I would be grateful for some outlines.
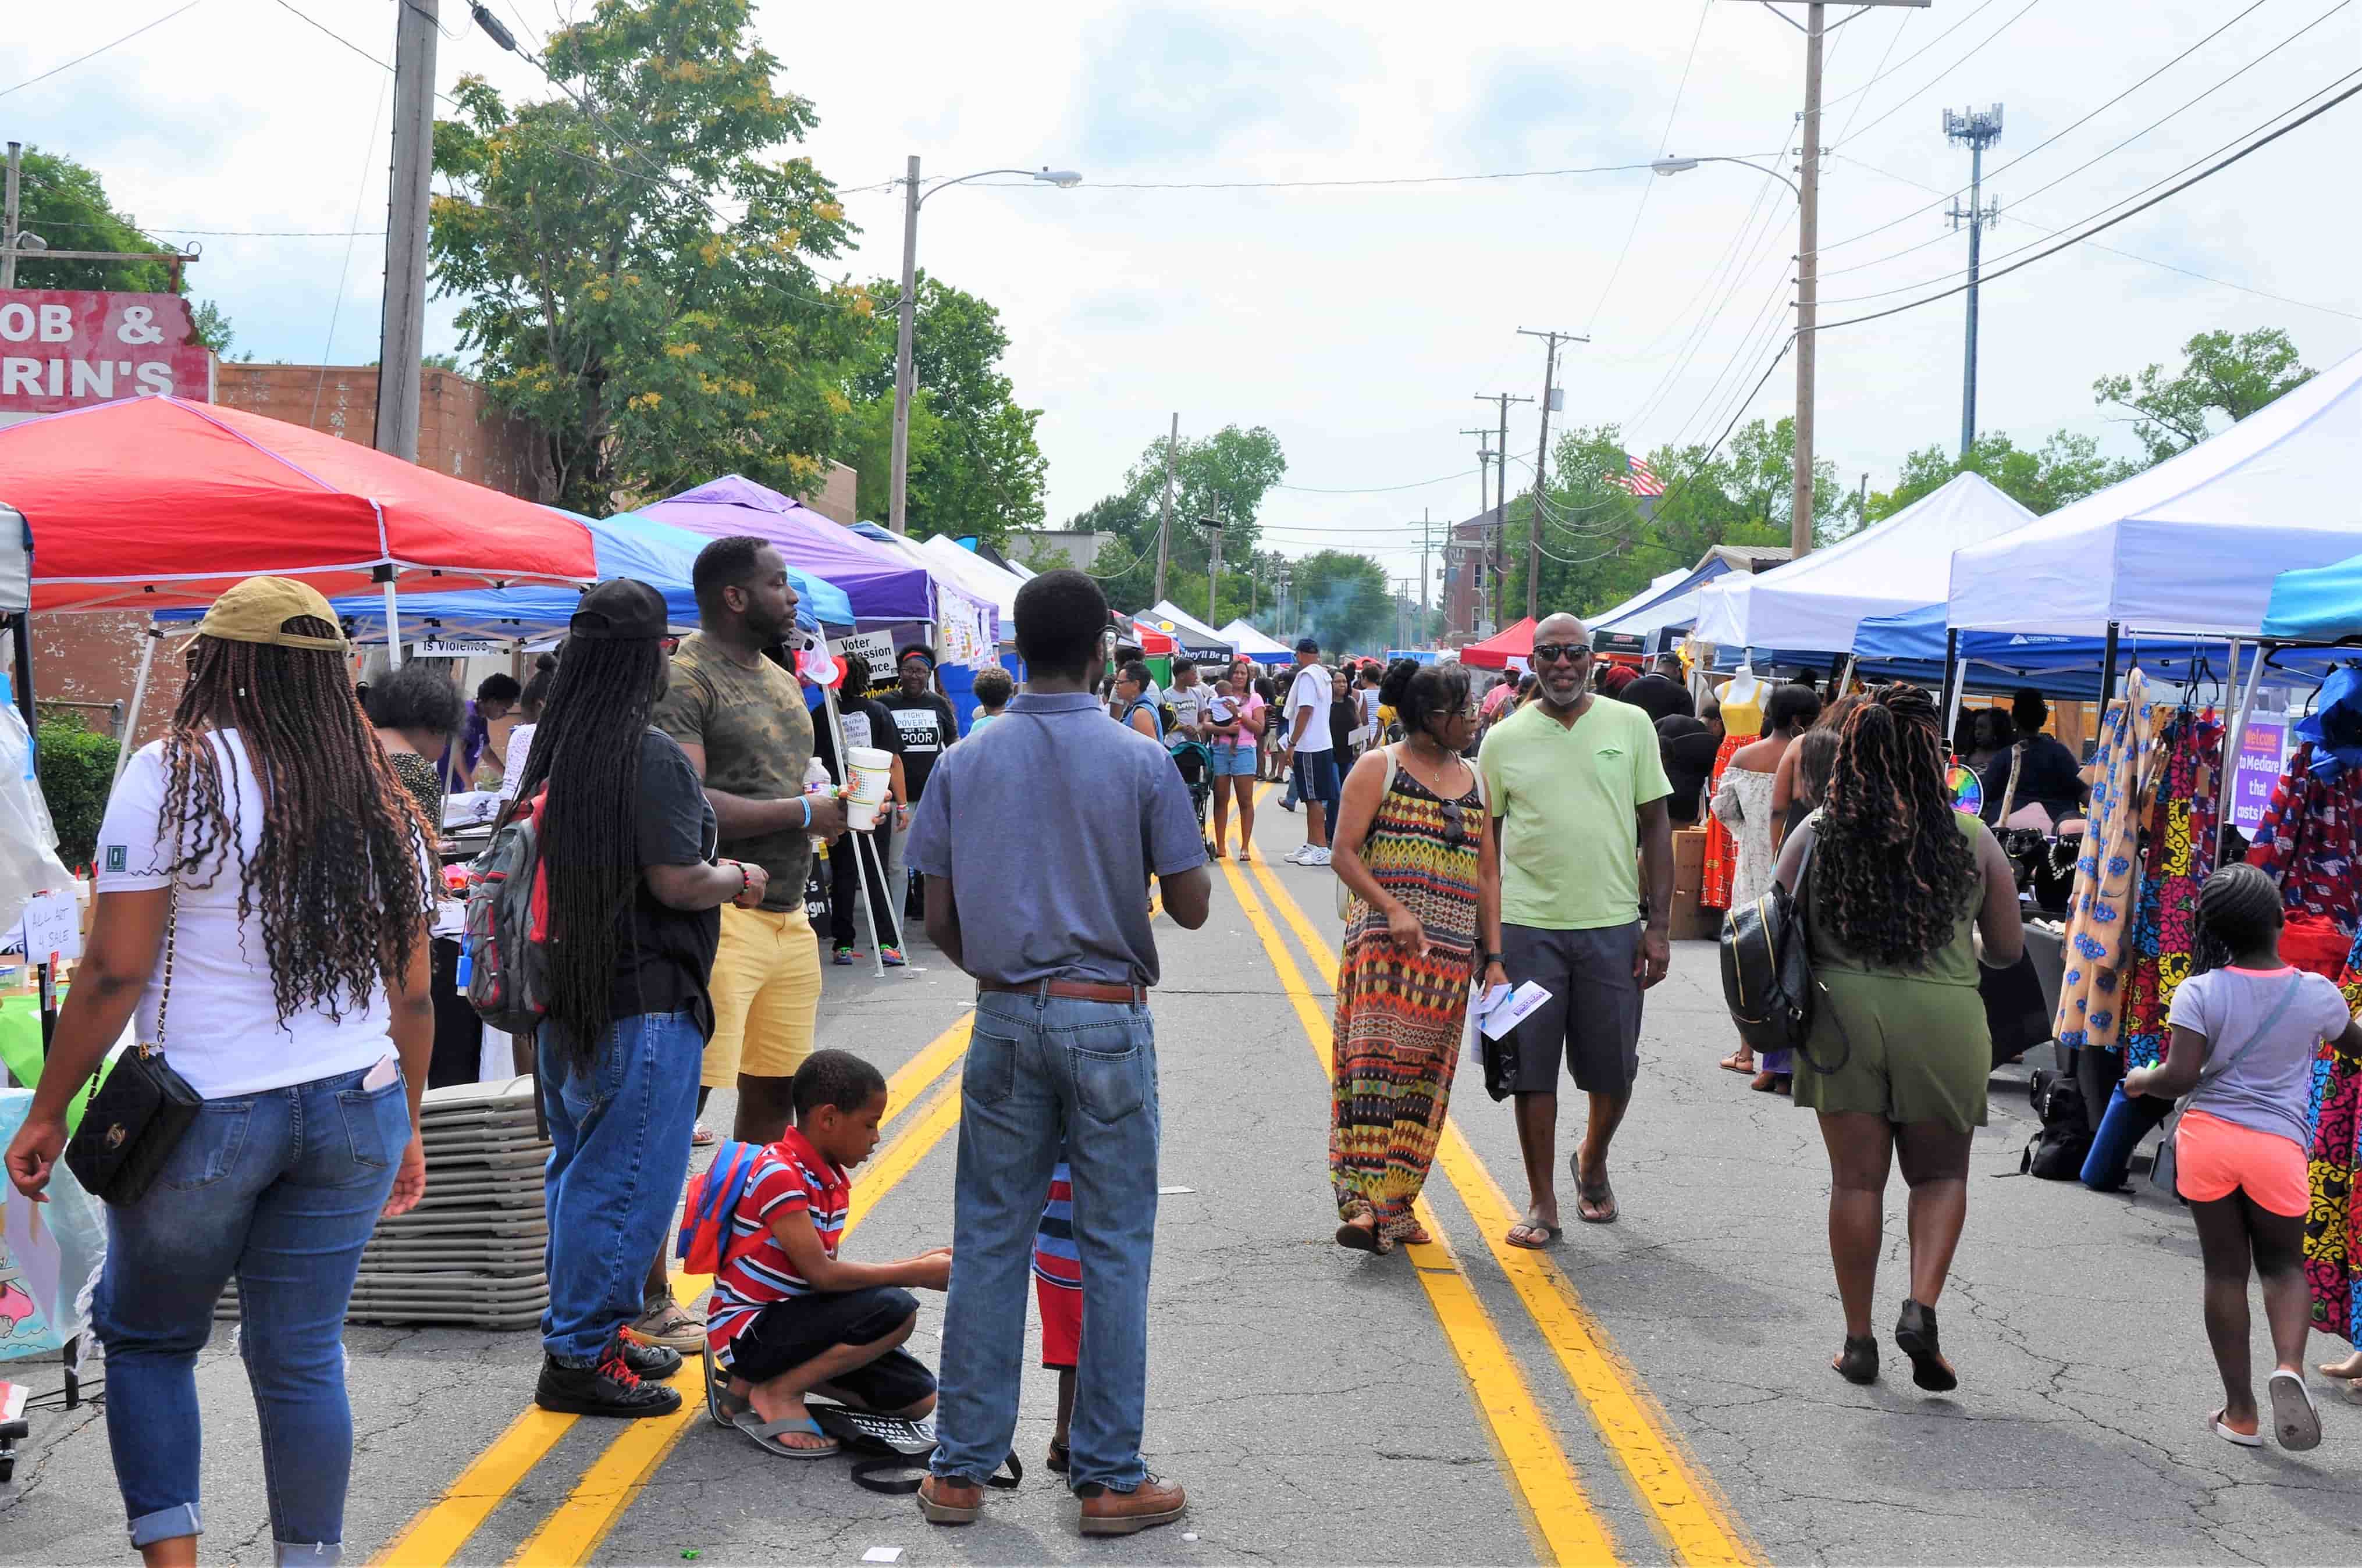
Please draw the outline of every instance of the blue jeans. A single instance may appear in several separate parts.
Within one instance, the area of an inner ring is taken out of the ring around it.
[[[642,1312],[642,1287],[651,1260],[658,1256],[687,1173],[705,1040],[691,1009],[628,1016],[616,1020],[584,1069],[572,1069],[566,1031],[546,1022],[539,1030],[536,1069],[553,1150],[546,1171],[549,1304],[541,1324],[545,1350],[556,1361],[576,1368],[593,1365],[619,1329]]]
[[[199,1493],[201,1424],[193,1368],[226,1280],[237,1277],[243,1321],[238,1342],[258,1410],[268,1503],[277,1563],[337,1563],[352,1454],[352,1425],[345,1382],[342,1327],[363,1247],[373,1231],[412,1132],[402,1077],[375,1091],[361,1088],[365,1069],[241,1097],[208,1100],[138,1203],[108,1209],[109,1247],[94,1305],[94,1329],[105,1352],[107,1434],[135,1547],[204,1532]]]
[[[1017,1418],[1032,1245],[1063,1139],[1072,1177],[1074,1236],[1083,1274],[1084,1310],[1077,1389],[1071,1424],[1071,1486],[1098,1483],[1120,1491],[1134,1490],[1147,1473],[1139,1453],[1144,1418],[1148,1289],[1157,1199],[1158,1105],[1153,1021],[1147,1006],[993,992],[980,995],[963,1076],[952,1271],[944,1327],[934,1474],[979,1480],[996,1472],[1010,1451]]]

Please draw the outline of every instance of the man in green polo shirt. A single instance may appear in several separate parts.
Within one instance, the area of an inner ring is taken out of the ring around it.
[[[1493,727],[1478,758],[1499,834],[1503,963],[1511,983],[1537,982],[1551,997],[1513,1030],[1517,1124],[1531,1196],[1526,1217],[1506,1237],[1513,1246],[1544,1247],[1561,1234],[1554,1180],[1558,1079],[1561,1058],[1589,1101],[1587,1132],[1571,1165],[1578,1188],[1577,1217],[1589,1223],[1613,1223],[1618,1212],[1606,1168],[1610,1141],[1628,1107],[1637,1072],[1642,992],[1663,979],[1669,967],[1669,911],[1673,881],[1667,778],[1648,712],[1593,693],[1591,633],[1576,616],[1561,613],[1544,620],[1535,630],[1532,662],[1538,697]]]

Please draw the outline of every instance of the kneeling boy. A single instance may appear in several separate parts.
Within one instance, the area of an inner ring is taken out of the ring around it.
[[[851,1170],[875,1150],[888,1102],[886,1081],[872,1064],[840,1049],[816,1051],[802,1063],[791,1082],[796,1124],[765,1152],[736,1203],[725,1265],[717,1275],[708,1310],[709,1341],[716,1364],[730,1374],[723,1408],[730,1421],[770,1453],[796,1458],[823,1457],[840,1447],[810,1418],[803,1398],[814,1392],[862,1411],[917,1420],[934,1409],[936,1379],[922,1363],[900,1348],[915,1326],[917,1302],[906,1287],[945,1289],[952,1251],[946,1246],[891,1264],[846,1263],[836,1253],[847,1218]]]

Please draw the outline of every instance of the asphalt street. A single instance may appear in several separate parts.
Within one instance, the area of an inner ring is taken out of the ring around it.
[[[1018,1451],[1034,1469],[970,1529],[931,1528],[908,1500],[856,1489],[844,1462],[784,1463],[706,1420],[692,1364],[682,1420],[620,1425],[533,1413],[535,1336],[354,1325],[347,1336],[358,1435],[346,1560],[403,1563],[859,1563],[873,1548],[900,1548],[901,1563],[2338,1563],[2362,1562],[2362,1406],[2322,1389],[2326,1437],[2312,1454],[2234,1450],[2203,1428],[2220,1396],[2200,1321],[2196,1240],[2178,1207],[2151,1194],[2103,1196],[2014,1174],[2032,1124],[2019,1067],[1996,1074],[1992,1124],[1976,1141],[1968,1228],[1940,1312],[1959,1391],[1922,1395],[1889,1343],[1884,1380],[1858,1389],[1828,1369],[1842,1334],[1822,1231],[1827,1175],[1813,1118],[1715,1066],[1732,1044],[1709,943],[1678,944],[1672,976],[1648,1002],[1641,1085],[1611,1165],[1623,1215],[1614,1226],[1577,1225],[1546,1255],[1499,1245],[1524,1187],[1511,1120],[1468,1069],[1428,1197],[1439,1245],[1379,1258],[1339,1250],[1325,1169],[1329,988],[1338,933],[1328,872],[1227,864],[1203,931],[1156,922],[1166,972],[1156,1001],[1164,1133],[1151,1329],[1150,1464],[1191,1489],[1188,1519],[1129,1540],[1082,1541],[1065,1489],[1037,1464],[1050,1432],[1054,1377],[1029,1374]],[[848,1256],[890,1258],[949,1240],[959,1065],[970,987],[922,939],[903,972],[828,968],[820,1041],[868,1054],[895,1077],[893,1121],[856,1189]],[[127,1557],[102,1416],[42,1412],[13,1489],[0,1489],[0,1563],[113,1563]],[[226,1328],[204,1355],[205,1562],[270,1561],[253,1409]],[[1901,1303],[1902,1188],[1891,1194],[1881,1325]],[[1300,841],[1300,818],[1264,809],[1259,849],[1282,855]],[[927,1296],[912,1351],[934,1359],[941,1297]]]

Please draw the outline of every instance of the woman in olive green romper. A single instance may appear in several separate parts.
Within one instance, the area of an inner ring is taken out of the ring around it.
[[[1938,1346],[1935,1308],[1965,1220],[1968,1159],[1973,1129],[1985,1124],[1991,1044],[1978,986],[1979,957],[1971,930],[1981,930],[1985,962],[2014,963],[2023,941],[2013,870],[1996,840],[1977,817],[1953,809],[1944,783],[1946,757],[1935,705],[1921,688],[1892,685],[1848,717],[1823,806],[1785,843],[1777,875],[1792,890],[1809,853],[1812,948],[1817,995],[1809,1048],[1797,1054],[1794,1102],[1816,1111],[1831,1163],[1830,1245],[1846,1320],[1846,1344],[1834,1367],[1857,1384],[1877,1377],[1878,1348],[1871,1328],[1877,1259],[1882,1246],[1883,1192],[1891,1166],[1899,1160],[1909,1192],[1910,1286],[1894,1335],[1922,1388],[1949,1390],[1959,1380]]]

